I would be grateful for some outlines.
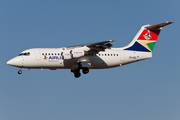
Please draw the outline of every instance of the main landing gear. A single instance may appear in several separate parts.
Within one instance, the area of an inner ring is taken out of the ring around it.
[[[78,65],[78,69],[72,70],[71,68],[71,72],[75,73],[74,74],[74,78],[75,77],[77,78],[81,76],[80,69],[82,69],[82,72],[85,74],[89,73],[89,69],[86,67],[82,67],[81,63],[79,61]]]

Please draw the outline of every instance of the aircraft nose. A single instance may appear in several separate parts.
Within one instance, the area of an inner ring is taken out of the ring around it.
[[[8,63],[6,64],[17,67],[21,67],[22,65],[22,57],[21,59],[18,55],[18,57],[16,57],[6,62]]]
[[[9,65],[13,65],[14,63],[15,62],[11,59],[12,60],[7,61],[8,66]]]

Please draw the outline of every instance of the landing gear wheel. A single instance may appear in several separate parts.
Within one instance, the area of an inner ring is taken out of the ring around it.
[[[83,67],[82,70],[83,73],[85,74],[89,73],[89,69],[87,67]]]
[[[20,70],[19,69],[18,74],[22,74],[22,71]]]
[[[80,78],[81,74],[80,72],[76,72],[78,73],[74,73],[74,77],[78,78],[79,76]]]
[[[81,76],[80,69],[82,69],[82,71],[85,75],[86,74],[89,72],[89,68],[87,67],[82,67],[82,66],[81,62],[77,61],[78,65],[78,68],[74,69],[70,69],[72,70],[70,71],[74,73],[74,77],[77,78],[79,78]]]

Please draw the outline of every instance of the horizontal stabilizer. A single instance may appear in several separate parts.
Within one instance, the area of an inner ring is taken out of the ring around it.
[[[151,25],[144,28],[151,30],[152,29],[159,29],[165,26],[173,23],[174,22],[165,22],[163,23],[157,24],[155,25]]]

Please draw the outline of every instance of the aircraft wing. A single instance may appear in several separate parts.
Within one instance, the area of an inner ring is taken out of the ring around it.
[[[106,41],[99,42],[95,43],[87,44],[84,46],[91,47],[111,47],[113,45],[109,43],[112,42],[116,41],[114,40],[108,40]]]
[[[65,48],[69,50],[70,49],[71,49],[83,47],[85,47],[90,48],[86,51],[90,51],[93,50],[97,52],[99,51],[103,51],[108,48],[112,48],[110,47],[114,46],[110,43],[115,41],[116,40],[106,40],[108,41],[104,41],[95,43],[80,45],[68,47]]]

